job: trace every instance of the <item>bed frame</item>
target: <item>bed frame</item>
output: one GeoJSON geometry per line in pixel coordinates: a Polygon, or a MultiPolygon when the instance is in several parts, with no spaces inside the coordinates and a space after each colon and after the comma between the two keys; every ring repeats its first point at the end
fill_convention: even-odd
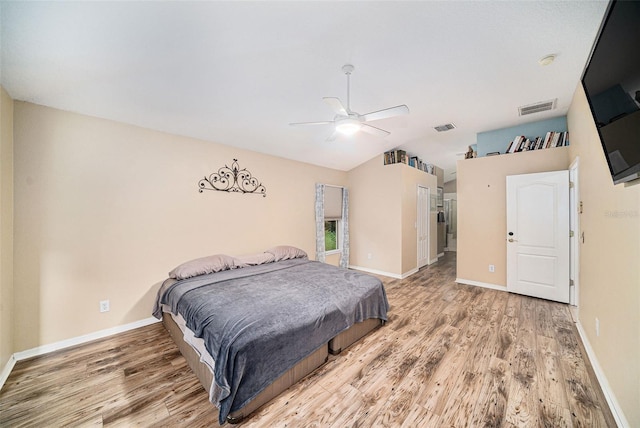
{"type": "MultiPolygon", "coordinates": [[[[355,325],[341,333],[283,374],[244,407],[230,414],[227,418],[227,422],[234,424],[240,422],[254,411],[277,396],[325,363],[328,359],[329,353],[336,355],[383,323],[381,319],[370,319],[355,325]]],[[[169,314],[163,312],[163,323],[182,354],[208,394],[213,380],[213,375],[208,367],[200,361],[200,356],[191,346],[183,340],[183,333],[169,314]]]]}

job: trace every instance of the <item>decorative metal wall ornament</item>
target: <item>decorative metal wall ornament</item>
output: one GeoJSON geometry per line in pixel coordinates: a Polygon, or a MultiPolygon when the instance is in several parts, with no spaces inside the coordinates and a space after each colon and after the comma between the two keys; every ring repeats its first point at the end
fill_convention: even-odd
{"type": "Polygon", "coordinates": [[[240,169],[237,159],[233,159],[232,167],[226,165],[219,169],[217,173],[213,173],[198,182],[200,194],[205,190],[211,190],[242,193],[250,193],[260,194],[266,198],[266,189],[246,168],[240,169]]]}

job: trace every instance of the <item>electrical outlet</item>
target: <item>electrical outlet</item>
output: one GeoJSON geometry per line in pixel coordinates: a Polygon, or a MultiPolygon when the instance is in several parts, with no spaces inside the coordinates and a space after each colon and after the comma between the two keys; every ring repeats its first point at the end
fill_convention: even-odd
{"type": "Polygon", "coordinates": [[[367,257],[370,261],[372,258],[372,253],[368,253],[367,256],[367,257]]]}
{"type": "Polygon", "coordinates": [[[99,302],[99,306],[100,310],[101,313],[106,312],[108,312],[110,309],[110,304],[109,300],[104,300],[99,302]]]}
{"type": "Polygon", "coordinates": [[[495,265],[491,264],[490,266],[489,264],[489,272],[494,273],[495,271],[495,265]]]}
{"type": "Polygon", "coordinates": [[[596,317],[595,319],[596,335],[597,336],[599,337],[600,335],[600,323],[598,318],[596,317]]]}

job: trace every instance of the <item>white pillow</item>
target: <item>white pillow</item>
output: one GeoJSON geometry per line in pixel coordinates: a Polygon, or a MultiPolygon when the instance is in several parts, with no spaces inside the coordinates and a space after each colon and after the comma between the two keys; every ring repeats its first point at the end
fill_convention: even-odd
{"type": "Polygon", "coordinates": [[[224,254],[214,255],[196,259],[183,263],[175,268],[169,273],[169,277],[179,280],[201,275],[208,274],[225,270],[233,269],[240,266],[235,258],[224,254]]]}

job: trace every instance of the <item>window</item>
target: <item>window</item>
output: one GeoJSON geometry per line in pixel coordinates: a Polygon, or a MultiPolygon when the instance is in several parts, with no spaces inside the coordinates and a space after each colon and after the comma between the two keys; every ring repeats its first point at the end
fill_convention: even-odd
{"type": "Polygon", "coordinates": [[[340,249],[339,234],[339,220],[324,220],[325,242],[325,252],[334,251],[340,249]]]}
{"type": "Polygon", "coordinates": [[[336,252],[341,250],[341,232],[343,187],[327,186],[326,185],[324,195],[324,220],[325,242],[325,252],[336,252]]]}
{"type": "Polygon", "coordinates": [[[344,187],[316,183],[315,207],[316,219],[316,259],[321,262],[326,262],[326,255],[339,256],[341,267],[347,268],[349,264],[348,196],[348,190],[344,187]]]}

